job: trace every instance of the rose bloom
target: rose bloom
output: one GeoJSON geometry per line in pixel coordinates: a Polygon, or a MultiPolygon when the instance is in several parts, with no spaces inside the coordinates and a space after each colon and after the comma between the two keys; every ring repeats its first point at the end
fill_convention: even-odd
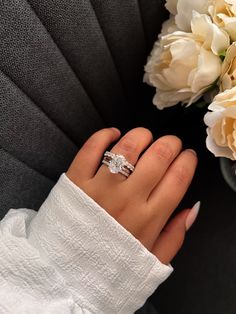
{"type": "Polygon", "coordinates": [[[210,3],[208,10],[212,18],[214,23],[227,31],[233,41],[236,41],[236,0],[211,0],[210,3]]]}
{"type": "Polygon", "coordinates": [[[218,55],[222,51],[228,48],[229,44],[229,38],[226,32],[220,30],[217,26],[213,24],[209,16],[193,12],[192,27],[192,33],[187,33],[179,31],[161,37],[160,41],[156,42],[146,65],[145,68],[144,82],[156,87],[156,94],[152,102],[160,109],[172,106],[180,102],[184,103],[189,105],[199,99],[206,90],[220,77],[222,62],[218,55]]]}
{"type": "Polygon", "coordinates": [[[214,99],[212,103],[208,108],[212,112],[209,112],[205,115],[204,120],[207,126],[208,126],[207,131],[208,136],[206,142],[207,148],[217,157],[224,157],[228,158],[232,160],[236,160],[236,87],[231,89],[217,95],[214,99]]]}
{"type": "Polygon", "coordinates": [[[171,17],[162,24],[162,29],[160,34],[159,34],[158,38],[161,38],[163,36],[174,33],[174,32],[179,31],[179,30],[175,22],[175,17],[172,15],[169,16],[171,17]]]}
{"type": "Polygon", "coordinates": [[[209,0],[166,0],[166,5],[165,5],[168,11],[173,15],[175,15],[175,18],[176,24],[179,29],[187,32],[191,31],[191,26],[192,12],[195,11],[202,14],[208,14],[209,0]]]}
{"type": "Polygon", "coordinates": [[[222,67],[222,72],[220,80],[220,90],[223,91],[230,89],[235,86],[236,86],[236,43],[233,43],[228,49],[226,52],[226,54],[222,67]]]}
{"type": "Polygon", "coordinates": [[[175,15],[175,21],[178,28],[185,31],[191,31],[191,20],[192,12],[196,11],[203,14],[207,14],[211,16],[215,24],[221,28],[225,29],[228,33],[233,41],[236,41],[236,0],[166,0],[166,7],[171,14],[175,15]]]}

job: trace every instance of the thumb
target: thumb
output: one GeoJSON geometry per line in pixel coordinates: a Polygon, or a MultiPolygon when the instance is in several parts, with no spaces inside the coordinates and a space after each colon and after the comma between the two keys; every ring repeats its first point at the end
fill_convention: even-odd
{"type": "Polygon", "coordinates": [[[187,232],[195,221],[198,215],[200,207],[200,202],[197,202],[192,209],[188,209],[181,212],[174,217],[164,228],[154,244],[151,252],[164,264],[169,264],[178,252],[182,246],[184,241],[186,232],[187,232]]]}

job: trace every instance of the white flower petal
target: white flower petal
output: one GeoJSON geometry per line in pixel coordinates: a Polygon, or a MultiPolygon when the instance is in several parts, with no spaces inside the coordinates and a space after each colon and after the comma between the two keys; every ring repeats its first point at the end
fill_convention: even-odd
{"type": "Polygon", "coordinates": [[[209,151],[210,151],[217,157],[223,157],[228,158],[232,160],[236,160],[235,159],[233,156],[231,149],[227,147],[221,147],[216,144],[209,131],[209,129],[207,130],[208,134],[206,141],[206,145],[209,151]]]}
{"type": "Polygon", "coordinates": [[[196,36],[200,36],[202,41],[203,41],[203,47],[208,50],[211,50],[214,54],[218,55],[223,51],[227,49],[230,45],[230,39],[227,33],[223,30],[222,30],[218,27],[211,21],[210,17],[205,14],[199,14],[198,12],[194,11],[193,12],[193,17],[191,23],[191,27],[192,31],[196,36]]]}
{"type": "Polygon", "coordinates": [[[228,21],[224,20],[225,26],[224,28],[230,36],[233,41],[236,41],[236,19],[235,17],[233,18],[228,19],[226,20],[228,21]]]}
{"type": "Polygon", "coordinates": [[[204,121],[207,126],[211,128],[216,124],[219,119],[221,119],[222,115],[222,113],[220,112],[207,112],[204,117],[204,121]]]}
{"type": "Polygon", "coordinates": [[[177,6],[176,25],[181,29],[188,32],[191,31],[191,23],[192,15],[193,11],[196,11],[200,13],[207,14],[208,10],[209,2],[209,0],[179,0],[177,4],[177,6]]]}
{"type": "Polygon", "coordinates": [[[209,51],[208,51],[203,48],[202,47],[199,57],[197,70],[194,76],[194,78],[191,85],[193,93],[197,92],[203,88],[209,86],[218,79],[221,73],[221,62],[220,58],[209,51]]]}
{"type": "Polygon", "coordinates": [[[236,161],[236,87],[219,94],[215,97],[213,103],[207,108],[212,111],[205,114],[204,121],[208,127],[207,132],[208,136],[206,141],[207,147],[215,156],[220,157],[225,157],[236,161]]]}
{"type": "Polygon", "coordinates": [[[212,18],[215,25],[219,26],[220,28],[225,29],[233,41],[235,41],[236,39],[236,33],[235,28],[236,20],[235,22],[236,14],[236,1],[234,0],[210,0],[209,5],[208,11],[212,18]]]}
{"type": "Polygon", "coordinates": [[[175,32],[179,30],[175,22],[175,16],[173,15],[171,15],[169,19],[165,21],[162,25],[162,29],[160,34],[159,37],[160,39],[163,36],[174,33],[175,32]]]}
{"type": "Polygon", "coordinates": [[[177,14],[177,4],[178,0],[166,0],[166,2],[165,6],[170,13],[174,15],[177,14]]]}
{"type": "Polygon", "coordinates": [[[192,93],[190,92],[182,92],[174,90],[172,91],[163,91],[157,90],[153,100],[153,104],[160,110],[164,109],[165,108],[171,107],[177,104],[190,98],[191,98],[192,93]]]}

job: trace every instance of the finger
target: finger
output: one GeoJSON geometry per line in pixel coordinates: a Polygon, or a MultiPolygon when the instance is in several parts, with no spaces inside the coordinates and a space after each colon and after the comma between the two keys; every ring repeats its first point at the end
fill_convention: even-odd
{"type": "Polygon", "coordinates": [[[185,150],[179,155],[169,168],[166,174],[160,182],[154,189],[150,195],[147,203],[150,206],[154,221],[156,221],[159,226],[159,231],[161,231],[165,225],[171,215],[182,199],[186,192],[191,182],[195,172],[197,164],[197,156],[195,152],[191,150],[185,150]]]}
{"type": "Polygon", "coordinates": [[[159,139],[149,147],[145,153],[141,157],[136,166],[134,173],[130,177],[129,181],[127,181],[127,185],[131,185],[134,189],[137,194],[141,193],[145,195],[147,199],[154,188],[162,178],[173,161],[179,154],[182,148],[182,143],[180,139],[175,136],[164,136],[159,139]]]}
{"type": "MultiPolygon", "coordinates": [[[[140,127],[131,130],[123,136],[117,144],[112,148],[111,152],[116,154],[123,155],[130,164],[135,165],[140,155],[145,148],[153,141],[153,137],[151,132],[147,129],[140,127]]],[[[101,179],[105,178],[114,182],[122,182],[127,179],[124,175],[120,174],[115,175],[109,171],[106,165],[102,164],[95,176],[101,179]]]]}
{"type": "Polygon", "coordinates": [[[185,210],[180,213],[167,224],[156,241],[151,251],[161,262],[165,264],[169,264],[176,255],[182,246],[185,238],[186,230],[186,220],[191,210],[185,210]]]}
{"type": "Polygon", "coordinates": [[[67,172],[68,178],[75,180],[74,182],[79,179],[88,179],[92,178],[95,174],[100,164],[102,156],[106,148],[113,142],[117,140],[120,136],[120,130],[113,128],[107,128],[98,131],[91,136],[85,143],[79,151],[74,159],[67,172]]]}

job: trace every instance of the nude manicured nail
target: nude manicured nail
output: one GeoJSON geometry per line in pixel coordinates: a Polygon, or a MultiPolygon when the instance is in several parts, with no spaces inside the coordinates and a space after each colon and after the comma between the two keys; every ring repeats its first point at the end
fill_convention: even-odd
{"type": "Polygon", "coordinates": [[[197,156],[197,154],[195,150],[191,149],[188,149],[186,150],[192,153],[197,156]]]}
{"type": "Polygon", "coordinates": [[[120,133],[120,130],[118,128],[112,127],[111,128],[111,129],[118,133],[120,133]]]}
{"type": "Polygon", "coordinates": [[[191,210],[188,215],[186,221],[186,230],[188,231],[194,223],[195,222],[199,212],[201,203],[200,201],[196,203],[191,210]]]}

